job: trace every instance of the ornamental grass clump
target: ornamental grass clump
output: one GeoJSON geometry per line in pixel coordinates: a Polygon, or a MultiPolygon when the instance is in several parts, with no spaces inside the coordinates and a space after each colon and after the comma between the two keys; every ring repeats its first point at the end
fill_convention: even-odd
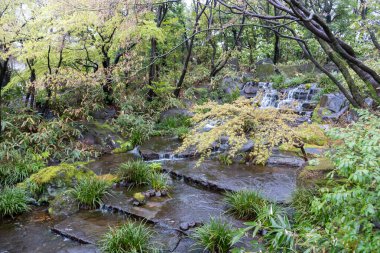
{"type": "Polygon", "coordinates": [[[0,217],[10,216],[12,217],[15,215],[29,210],[29,208],[27,204],[27,197],[25,191],[19,188],[15,187],[6,187],[0,190],[0,217]]]}
{"type": "Polygon", "coordinates": [[[118,169],[118,174],[120,178],[125,180],[133,184],[140,185],[148,184],[152,171],[148,164],[141,160],[136,160],[138,161],[129,161],[121,165],[118,169]]]}
{"type": "Polygon", "coordinates": [[[163,173],[153,172],[151,175],[149,180],[150,182],[151,187],[156,191],[164,191],[169,190],[170,186],[169,185],[170,176],[169,178],[168,174],[163,173]]]}
{"type": "Polygon", "coordinates": [[[117,228],[110,228],[110,232],[106,233],[100,242],[100,247],[102,252],[113,253],[138,253],[153,252],[154,250],[150,243],[153,233],[151,229],[145,225],[136,223],[128,222],[117,228]]]}
{"type": "Polygon", "coordinates": [[[211,218],[209,223],[206,224],[201,227],[197,228],[194,233],[191,237],[196,241],[196,245],[202,247],[206,251],[213,253],[226,253],[230,251],[234,244],[236,244],[240,237],[239,236],[240,234],[238,230],[233,228],[230,224],[220,218],[211,218]]]}
{"type": "Polygon", "coordinates": [[[255,219],[260,209],[268,202],[260,194],[255,191],[246,190],[242,190],[237,192],[229,192],[225,194],[225,201],[227,204],[228,212],[240,219],[255,219]]]}
{"type": "Polygon", "coordinates": [[[109,190],[110,186],[108,182],[104,180],[95,178],[94,176],[90,178],[85,178],[78,183],[71,192],[72,196],[85,208],[97,208],[102,204],[102,200],[104,196],[109,194],[109,190]]]}

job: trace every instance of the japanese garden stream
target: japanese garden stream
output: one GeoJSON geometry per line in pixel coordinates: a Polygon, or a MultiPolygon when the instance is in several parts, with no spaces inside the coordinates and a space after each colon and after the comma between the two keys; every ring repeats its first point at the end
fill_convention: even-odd
{"type": "MultiPolygon", "coordinates": [[[[224,192],[245,189],[257,190],[270,200],[286,205],[296,187],[298,166],[285,166],[279,161],[289,159],[299,162],[299,158],[288,156],[281,156],[269,166],[260,166],[237,163],[230,165],[222,165],[218,160],[210,159],[203,162],[200,166],[195,167],[197,160],[193,158],[174,158],[173,151],[178,145],[177,141],[161,137],[152,139],[140,148],[159,155],[159,159],[153,161],[162,163],[162,171],[171,175],[171,189],[167,196],[155,196],[148,198],[146,204],[141,206],[132,205],[132,197],[134,193],[149,190],[145,187],[136,187],[131,189],[124,186],[115,184],[112,188],[111,195],[105,198],[102,207],[96,210],[82,210],[65,218],[55,219],[49,216],[46,206],[33,207],[31,211],[15,218],[2,220],[0,224],[0,252],[68,252],[72,253],[87,252],[99,252],[97,242],[111,227],[115,227],[129,220],[146,223],[156,232],[153,237],[154,243],[164,252],[203,252],[203,249],[197,248],[188,236],[198,226],[206,222],[212,217],[220,217],[226,220],[235,227],[244,227],[244,221],[236,219],[226,213],[225,205],[222,200],[224,192]]],[[[86,165],[98,175],[115,173],[116,168],[123,163],[137,158],[130,153],[104,155],[99,159],[86,165]]],[[[249,245],[249,240],[243,238],[238,246],[245,247],[249,245]]]]}

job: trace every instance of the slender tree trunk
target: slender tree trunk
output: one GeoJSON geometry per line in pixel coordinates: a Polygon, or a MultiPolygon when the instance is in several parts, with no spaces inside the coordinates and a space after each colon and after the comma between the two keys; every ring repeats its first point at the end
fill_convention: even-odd
{"type": "Polygon", "coordinates": [[[196,15],[194,24],[190,40],[189,45],[188,51],[184,62],[180,77],[176,84],[176,88],[173,93],[174,93],[174,96],[178,98],[187,72],[189,62],[191,57],[192,51],[194,44],[195,36],[198,30],[199,22],[200,19],[205,10],[209,3],[209,0],[206,0],[205,4],[201,5],[199,0],[197,0],[195,8],[195,11],[196,15]]]}
{"type": "Polygon", "coordinates": [[[368,28],[368,31],[373,44],[374,44],[375,48],[380,51],[380,44],[376,36],[375,31],[370,28],[368,28]]]}
{"type": "Polygon", "coordinates": [[[280,58],[280,38],[278,34],[276,32],[275,36],[274,49],[274,53],[273,60],[274,64],[277,64],[279,62],[280,58]]]}
{"type": "Polygon", "coordinates": [[[335,54],[328,44],[325,41],[318,39],[318,41],[324,51],[328,56],[330,60],[332,60],[339,69],[345,79],[351,93],[353,99],[357,103],[353,104],[356,107],[363,107],[364,105],[364,100],[361,94],[359,89],[356,85],[354,80],[349,72],[349,70],[346,66],[346,63],[339,56],[335,54]]]}

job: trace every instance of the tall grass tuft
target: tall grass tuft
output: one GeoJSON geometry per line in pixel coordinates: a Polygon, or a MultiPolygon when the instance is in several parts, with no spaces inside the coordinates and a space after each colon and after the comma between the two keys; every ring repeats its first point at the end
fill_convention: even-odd
{"type": "Polygon", "coordinates": [[[102,199],[105,195],[109,194],[109,189],[110,185],[107,181],[91,177],[92,178],[86,178],[79,182],[74,188],[71,192],[74,198],[82,205],[87,208],[95,208],[99,207],[102,203],[102,199]]]}
{"type": "Polygon", "coordinates": [[[163,173],[153,172],[151,175],[149,180],[150,182],[151,187],[156,191],[160,191],[167,190],[170,188],[169,185],[169,181],[170,179],[168,175],[163,173]]]}
{"type": "Polygon", "coordinates": [[[225,201],[228,207],[228,212],[240,219],[255,219],[260,209],[265,205],[267,201],[258,193],[254,191],[244,190],[236,192],[230,192],[225,194],[225,201]]]}
{"type": "Polygon", "coordinates": [[[25,191],[19,188],[15,187],[6,187],[2,189],[0,189],[0,217],[10,216],[12,217],[17,214],[27,211],[29,208],[27,204],[27,197],[25,191]]]}
{"type": "Polygon", "coordinates": [[[151,229],[144,225],[130,222],[125,224],[118,228],[110,228],[110,231],[104,235],[103,239],[100,242],[100,247],[102,252],[113,253],[142,253],[149,252],[153,251],[150,242],[153,233],[151,229]]]}
{"type": "Polygon", "coordinates": [[[123,164],[118,168],[118,173],[119,177],[128,181],[135,184],[139,185],[148,184],[149,182],[150,175],[152,171],[149,167],[148,164],[141,160],[137,160],[139,161],[130,161],[123,164]]]}
{"type": "Polygon", "coordinates": [[[212,253],[226,253],[230,251],[230,250],[237,241],[236,240],[238,234],[238,230],[232,228],[231,225],[219,218],[211,218],[210,222],[196,229],[194,233],[190,236],[196,241],[196,245],[197,245],[212,253]]]}

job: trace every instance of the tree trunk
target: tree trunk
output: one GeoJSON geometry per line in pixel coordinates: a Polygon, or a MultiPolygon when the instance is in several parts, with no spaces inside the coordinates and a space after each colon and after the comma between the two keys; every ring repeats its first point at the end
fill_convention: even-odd
{"type": "Polygon", "coordinates": [[[324,41],[318,39],[318,41],[324,51],[328,56],[330,60],[332,60],[339,69],[345,79],[351,93],[352,97],[355,102],[356,103],[352,106],[359,107],[363,107],[364,105],[364,100],[360,93],[359,89],[356,85],[355,82],[350,74],[345,62],[339,56],[335,54],[328,44],[324,41]]]}
{"type": "Polygon", "coordinates": [[[368,31],[373,44],[374,44],[375,48],[380,51],[380,44],[376,36],[375,31],[370,28],[368,28],[368,31]]]}

